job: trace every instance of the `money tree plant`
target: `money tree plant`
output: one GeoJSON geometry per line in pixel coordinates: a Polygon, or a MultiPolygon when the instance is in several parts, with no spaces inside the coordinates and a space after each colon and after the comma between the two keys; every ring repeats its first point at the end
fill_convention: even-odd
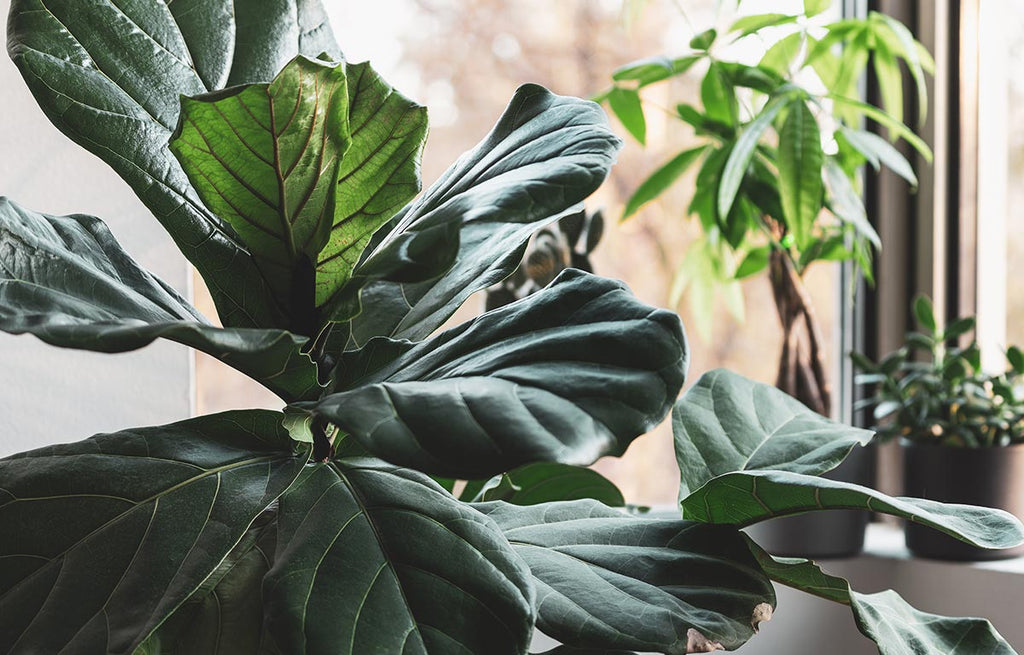
{"type": "Polygon", "coordinates": [[[826,416],[832,411],[830,386],[824,365],[827,346],[804,277],[815,262],[853,261],[871,281],[873,249],[881,245],[857,190],[862,166],[885,167],[917,186],[913,167],[890,141],[864,128],[865,118],[885,128],[893,141],[902,139],[930,161],[929,147],[903,123],[903,67],[908,70],[916,90],[920,119],[926,114],[925,76],[935,66],[926,50],[900,21],[876,11],[866,17],[826,21],[824,13],[833,3],[828,0],[806,0],[801,11],[740,16],[720,33],[712,28],[694,36],[687,51],[673,57],[657,57],[627,64],[613,73],[613,87],[600,95],[634,138],[644,144],[647,132],[643,101],[651,86],[700,71],[699,97],[675,99],[671,117],[696,135],[697,145],[677,153],[642,182],[624,206],[623,221],[666,192],[688,170],[697,165],[696,185],[687,208],[679,215],[696,215],[703,235],[686,252],[675,287],[677,295],[687,288],[695,317],[710,317],[714,298],[724,298],[734,307],[743,305],[738,280],[767,273],[783,333],[776,385],[826,416]],[[858,86],[869,64],[877,79],[882,102],[878,106],[861,101],[858,86]],[[763,43],[766,53],[755,65],[744,61],[743,48],[750,43],[763,43]]]}

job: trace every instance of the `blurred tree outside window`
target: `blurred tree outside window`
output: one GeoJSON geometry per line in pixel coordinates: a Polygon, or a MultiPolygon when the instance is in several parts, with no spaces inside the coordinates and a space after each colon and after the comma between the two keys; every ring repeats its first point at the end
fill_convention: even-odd
{"type": "MultiPolygon", "coordinates": [[[[423,162],[424,188],[430,185],[450,162],[486,135],[515,89],[524,82],[540,83],[558,94],[590,97],[607,86],[615,68],[644,57],[685,51],[692,35],[716,24],[718,0],[377,0],[372,3],[326,3],[340,44],[349,61],[372,60],[374,67],[402,93],[428,106],[431,126],[423,162]]],[[[685,209],[693,192],[695,169],[659,201],[649,205],[627,223],[616,224],[626,200],[655,168],[695,140],[694,135],[668,113],[678,98],[699,97],[698,73],[658,87],[665,98],[646,104],[647,146],[642,148],[612,119],[612,126],[627,141],[608,181],[588,202],[588,209],[606,208],[606,233],[592,259],[597,274],[624,280],[641,299],[653,305],[669,307],[670,287],[688,243],[701,233],[694,219],[685,219],[685,209]]],[[[691,350],[690,383],[711,368],[726,367],[763,382],[774,383],[781,332],[767,277],[759,275],[743,283],[746,304],[717,303],[711,318],[689,316],[685,300],[676,307],[688,329],[691,350]],[[694,327],[699,320],[708,320],[710,337],[705,338],[694,327]]],[[[649,505],[674,504],[679,489],[670,427],[666,424],[635,442],[624,458],[606,458],[595,466],[621,487],[628,502],[649,505]]],[[[276,399],[201,353],[197,358],[197,410],[201,414],[257,403],[276,408],[276,399]]],[[[837,268],[821,266],[809,276],[809,287],[827,338],[833,335],[838,305],[846,293],[839,289],[837,268]]],[[[741,14],[799,10],[801,0],[743,0],[741,14]]],[[[452,321],[460,323],[483,309],[483,300],[475,297],[452,321]]],[[[197,278],[196,301],[211,316],[212,304],[202,305],[204,291],[197,278]]],[[[765,51],[754,44],[746,55],[755,63],[765,51]]],[[[829,348],[828,370],[835,371],[835,348],[829,348]]],[[[722,23],[736,17],[722,8],[722,23]]]]}

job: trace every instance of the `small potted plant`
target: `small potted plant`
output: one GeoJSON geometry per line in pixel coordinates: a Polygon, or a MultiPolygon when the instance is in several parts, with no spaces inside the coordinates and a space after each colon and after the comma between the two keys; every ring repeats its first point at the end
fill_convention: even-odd
{"type": "MultiPolygon", "coordinates": [[[[905,345],[875,363],[861,355],[852,354],[856,365],[865,372],[857,377],[860,383],[874,385],[874,394],[863,403],[872,407],[879,439],[898,438],[904,447],[904,481],[906,494],[943,502],[964,503],[1000,508],[1024,517],[1024,374],[1024,353],[1014,345],[1006,350],[1007,369],[995,373],[982,370],[979,345],[974,338],[964,346],[956,343],[971,333],[976,323],[973,317],[961,318],[944,327],[937,322],[930,299],[923,296],[916,298],[913,308],[919,331],[907,333],[905,345]]],[[[906,524],[907,547],[918,556],[960,560],[1007,558],[1024,554],[1023,548],[994,551],[982,550],[929,533],[913,523],[906,524]]]]}

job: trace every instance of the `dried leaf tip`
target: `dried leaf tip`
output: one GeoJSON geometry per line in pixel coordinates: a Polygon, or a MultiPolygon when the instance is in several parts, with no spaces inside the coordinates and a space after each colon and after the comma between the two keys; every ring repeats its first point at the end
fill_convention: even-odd
{"type": "Polygon", "coordinates": [[[761,603],[756,605],[752,614],[751,625],[755,632],[759,632],[759,625],[763,622],[770,621],[773,615],[773,607],[768,603],[761,603]]]}
{"type": "Polygon", "coordinates": [[[706,653],[721,650],[725,650],[724,646],[719,642],[710,640],[699,631],[694,628],[690,628],[687,632],[687,653],[706,653]]]}

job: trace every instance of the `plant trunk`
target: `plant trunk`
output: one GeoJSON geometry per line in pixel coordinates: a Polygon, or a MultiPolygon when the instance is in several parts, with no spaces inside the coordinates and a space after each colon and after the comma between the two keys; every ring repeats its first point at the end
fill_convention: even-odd
{"type": "Polygon", "coordinates": [[[820,414],[829,417],[831,410],[831,388],[825,371],[822,333],[812,303],[802,280],[786,252],[775,248],[771,253],[769,275],[773,293],[783,332],[783,340],[776,386],[820,414]]]}

